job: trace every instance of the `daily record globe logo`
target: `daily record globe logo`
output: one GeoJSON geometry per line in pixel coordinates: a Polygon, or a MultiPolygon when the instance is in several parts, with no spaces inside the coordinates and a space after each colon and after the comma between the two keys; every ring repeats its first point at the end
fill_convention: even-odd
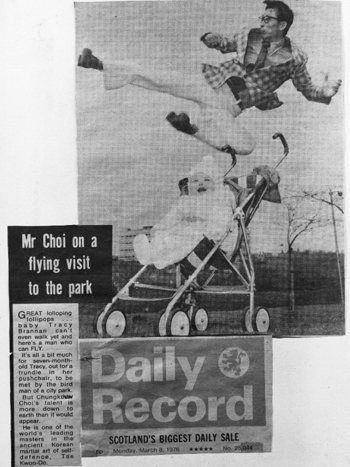
{"type": "Polygon", "coordinates": [[[248,354],[245,351],[238,347],[229,347],[222,352],[219,357],[218,361],[218,365],[221,372],[226,376],[230,378],[240,378],[248,371],[250,363],[248,354]]]}

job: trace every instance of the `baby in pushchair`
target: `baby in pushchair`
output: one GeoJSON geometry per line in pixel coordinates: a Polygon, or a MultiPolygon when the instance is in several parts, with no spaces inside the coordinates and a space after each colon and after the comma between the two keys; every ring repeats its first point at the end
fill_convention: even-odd
{"type": "Polygon", "coordinates": [[[135,238],[134,245],[136,256],[143,266],[118,292],[113,299],[96,318],[95,329],[100,337],[121,337],[128,330],[132,329],[133,314],[153,312],[159,314],[155,326],[155,334],[161,336],[188,336],[192,330],[199,332],[205,332],[209,323],[209,317],[205,307],[205,298],[212,295],[228,297],[225,301],[231,311],[236,309],[234,303],[248,298],[249,305],[240,310],[243,332],[264,334],[269,331],[270,323],[269,311],[263,306],[257,306],[255,302],[255,273],[248,229],[250,223],[263,200],[275,203],[281,202],[278,186],[280,180],[277,168],[290,151],[282,133],[276,133],[272,139],[280,138],[284,147],[284,155],[274,169],[264,165],[255,168],[249,176],[227,176],[237,162],[232,157],[232,164],[228,172],[220,177],[218,168],[211,157],[206,157],[195,167],[191,171],[188,177],[188,190],[185,178],[179,181],[179,186],[181,194],[176,204],[170,211],[152,230],[151,241],[144,234],[135,238]],[[146,272],[148,265],[154,265],[160,269],[172,264],[176,264],[176,286],[161,286],[139,280],[146,272]],[[222,271],[231,271],[232,279],[229,285],[210,285],[216,274],[222,271]],[[204,276],[199,276],[205,270],[204,276]]]}
{"type": "MultiPolygon", "coordinates": [[[[206,156],[199,164],[192,169],[188,177],[188,195],[180,196],[177,202],[165,217],[152,228],[150,242],[145,234],[138,235],[134,241],[134,248],[137,259],[142,265],[153,264],[159,269],[180,261],[190,253],[204,237],[215,242],[221,238],[231,224],[232,214],[236,206],[235,198],[230,189],[224,185],[222,176],[220,176],[218,168],[211,156],[206,156]]],[[[232,230],[222,243],[222,250],[229,255],[234,249],[237,236],[232,230]]],[[[237,228],[235,223],[232,228],[237,228]]]]}

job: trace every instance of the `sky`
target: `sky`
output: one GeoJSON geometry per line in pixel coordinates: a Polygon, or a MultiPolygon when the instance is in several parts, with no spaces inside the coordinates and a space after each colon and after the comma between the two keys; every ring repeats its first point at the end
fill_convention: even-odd
{"type": "MultiPolygon", "coordinates": [[[[230,157],[213,150],[194,138],[174,130],[164,118],[171,111],[194,110],[194,104],[166,95],[131,86],[112,91],[104,90],[102,73],[91,70],[76,68],[76,98],[77,120],[79,221],[85,224],[112,224],[114,228],[114,254],[118,254],[118,235],[125,228],[152,225],[165,215],[179,195],[177,184],[204,155],[214,155],[223,173],[229,168],[230,157]]],[[[244,25],[258,27],[257,17],[263,12],[262,2],[256,0],[234,1],[222,0],[218,2],[190,0],[192,1],[76,3],[76,58],[84,47],[89,47],[102,61],[131,60],[148,67],[159,67],[191,73],[196,62],[216,64],[232,58],[232,54],[222,55],[218,51],[207,49],[198,39],[208,30],[230,35],[244,25]]],[[[342,189],[343,175],[343,98],[341,90],[328,106],[307,101],[288,81],[277,92],[284,105],[275,110],[262,112],[254,108],[246,111],[238,117],[257,140],[256,147],[251,155],[238,157],[234,175],[247,175],[258,165],[276,166],[283,153],[280,142],[271,139],[275,132],[283,132],[289,144],[290,153],[278,169],[281,178],[280,187],[282,195],[301,188],[314,191],[342,189]]],[[[314,2],[292,0],[288,2],[295,14],[295,21],[288,35],[309,55],[308,68],[315,84],[321,85],[327,71],[330,79],[342,78],[341,7],[339,2],[314,2]]],[[[263,202],[251,223],[252,250],[256,252],[267,251],[278,252],[286,250],[286,206],[263,202]]],[[[334,233],[331,226],[317,229],[296,241],[295,248],[334,251],[334,233]]],[[[339,246],[343,248],[342,224],[338,223],[339,246]]],[[[331,217],[330,207],[324,203],[323,219],[331,217]]]]}

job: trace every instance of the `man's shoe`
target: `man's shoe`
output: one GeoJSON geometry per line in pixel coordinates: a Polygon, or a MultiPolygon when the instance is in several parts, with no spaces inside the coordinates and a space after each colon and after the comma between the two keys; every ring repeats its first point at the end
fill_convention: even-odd
{"type": "Polygon", "coordinates": [[[79,66],[86,68],[90,68],[99,70],[103,71],[103,62],[96,57],[92,55],[92,50],[87,48],[83,49],[82,53],[79,57],[78,62],[78,66],[79,66]]]}
{"type": "Polygon", "coordinates": [[[166,117],[166,118],[173,127],[179,131],[183,132],[190,135],[194,135],[198,130],[197,126],[190,123],[190,119],[188,115],[185,113],[181,113],[178,115],[175,114],[175,112],[170,112],[166,117]]]}

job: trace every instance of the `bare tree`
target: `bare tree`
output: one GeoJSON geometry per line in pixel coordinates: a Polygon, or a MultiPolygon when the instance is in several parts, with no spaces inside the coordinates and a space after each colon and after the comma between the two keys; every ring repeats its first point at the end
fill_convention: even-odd
{"type": "Polygon", "coordinates": [[[344,215],[344,211],[342,206],[343,202],[343,192],[340,190],[330,188],[330,189],[318,191],[314,191],[303,189],[302,192],[302,196],[307,198],[307,197],[326,204],[333,206],[337,209],[344,215]]]}
{"type": "Polygon", "coordinates": [[[340,288],[341,298],[342,303],[344,304],[345,300],[343,284],[343,278],[341,268],[338,240],[336,225],[337,221],[335,214],[335,208],[343,214],[345,213],[342,206],[343,202],[343,192],[340,190],[330,188],[322,191],[311,192],[313,191],[303,190],[303,195],[305,198],[309,198],[331,206],[332,220],[334,232],[335,245],[338,271],[340,288]]]}
{"type": "Polygon", "coordinates": [[[309,196],[305,196],[305,190],[301,189],[297,191],[290,191],[286,193],[282,200],[287,210],[287,235],[289,282],[290,298],[290,310],[295,311],[295,283],[294,260],[294,245],[300,237],[308,233],[314,229],[321,227],[327,224],[328,220],[321,215],[322,211],[322,204],[314,198],[309,196]]]}

